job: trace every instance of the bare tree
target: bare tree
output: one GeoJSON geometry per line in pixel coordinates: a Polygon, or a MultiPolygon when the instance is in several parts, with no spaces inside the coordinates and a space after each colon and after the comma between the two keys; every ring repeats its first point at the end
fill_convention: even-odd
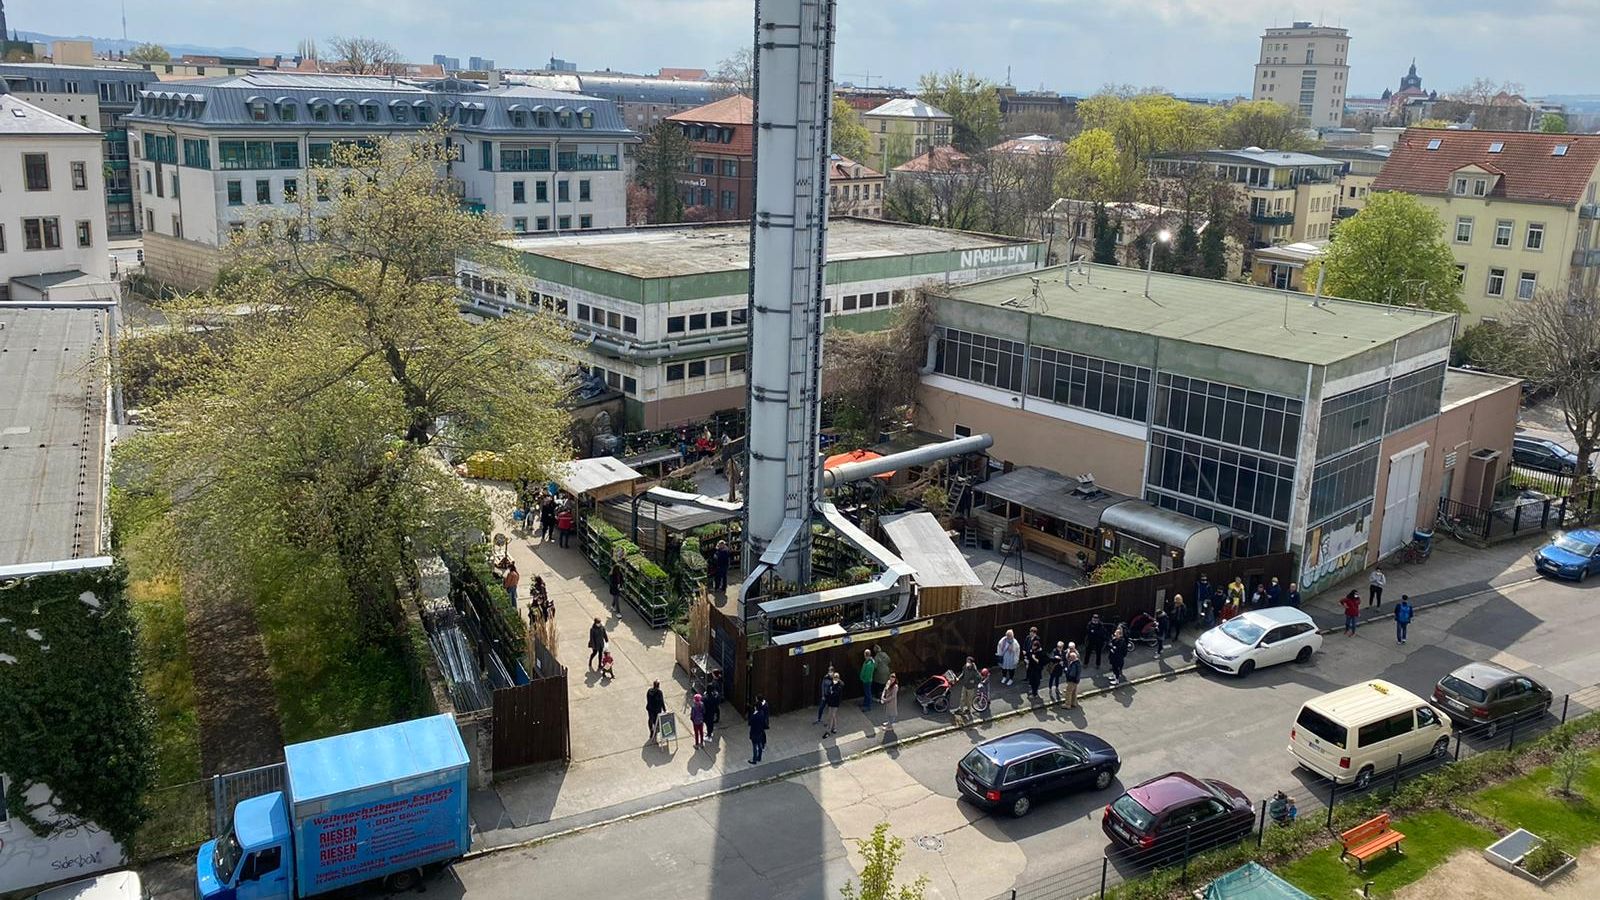
{"type": "Polygon", "coordinates": [[[1587,479],[1591,456],[1600,444],[1600,292],[1575,288],[1569,292],[1541,291],[1514,311],[1491,356],[1498,361],[1497,369],[1523,378],[1535,386],[1548,389],[1561,407],[1565,424],[1576,445],[1579,477],[1587,479]]]}
{"type": "Polygon", "coordinates": [[[340,70],[352,74],[365,74],[386,75],[399,74],[400,52],[392,45],[380,39],[360,36],[333,36],[328,41],[329,46],[326,60],[340,70]]]}
{"type": "Polygon", "coordinates": [[[1452,93],[1448,98],[1461,104],[1475,128],[1482,130],[1529,130],[1529,107],[1522,96],[1523,88],[1519,83],[1509,81],[1498,83],[1480,76],[1452,93]]]}
{"type": "Polygon", "coordinates": [[[754,88],[755,67],[753,50],[749,47],[742,47],[729,56],[720,61],[712,80],[727,84],[738,93],[748,96],[753,96],[754,88]]]}

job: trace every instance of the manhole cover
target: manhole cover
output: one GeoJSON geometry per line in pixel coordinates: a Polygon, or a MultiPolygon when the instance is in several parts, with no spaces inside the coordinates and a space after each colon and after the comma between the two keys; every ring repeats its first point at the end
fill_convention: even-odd
{"type": "Polygon", "coordinates": [[[922,835],[912,839],[911,843],[920,848],[929,852],[940,853],[944,847],[944,841],[942,837],[935,835],[922,835]]]}

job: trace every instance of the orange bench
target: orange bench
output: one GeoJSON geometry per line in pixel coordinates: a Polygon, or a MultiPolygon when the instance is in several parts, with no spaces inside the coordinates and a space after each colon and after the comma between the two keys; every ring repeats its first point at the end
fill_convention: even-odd
{"type": "Polygon", "coordinates": [[[1341,860],[1348,856],[1357,859],[1358,871],[1364,871],[1365,861],[1388,849],[1403,852],[1400,845],[1405,835],[1390,828],[1390,814],[1384,813],[1341,833],[1340,840],[1342,847],[1341,860]]]}

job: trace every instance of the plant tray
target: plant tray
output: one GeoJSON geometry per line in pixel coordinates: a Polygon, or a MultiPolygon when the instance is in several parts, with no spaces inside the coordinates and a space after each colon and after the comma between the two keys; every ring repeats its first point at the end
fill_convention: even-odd
{"type": "Polygon", "coordinates": [[[1561,877],[1575,867],[1576,859],[1568,855],[1565,862],[1543,876],[1537,876],[1523,868],[1522,862],[1526,855],[1544,841],[1525,829],[1519,828],[1494,843],[1484,851],[1485,857],[1494,864],[1524,879],[1542,887],[1561,877]]]}

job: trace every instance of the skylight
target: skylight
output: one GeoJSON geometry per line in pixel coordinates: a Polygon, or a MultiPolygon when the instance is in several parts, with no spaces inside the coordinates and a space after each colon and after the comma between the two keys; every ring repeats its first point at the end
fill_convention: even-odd
{"type": "Polygon", "coordinates": [[[1442,144],[1442,140],[1438,138],[1428,140],[1427,149],[1431,151],[1440,149],[1442,144]]]}
{"type": "Polygon", "coordinates": [[[1502,152],[1504,147],[1504,143],[1496,141],[1491,143],[1489,147],[1489,153],[1495,153],[1497,154],[1502,152]]]}
{"type": "Polygon", "coordinates": [[[1567,155],[1569,144],[1557,144],[1552,151],[1552,156],[1557,157],[1561,157],[1567,155]]]}

